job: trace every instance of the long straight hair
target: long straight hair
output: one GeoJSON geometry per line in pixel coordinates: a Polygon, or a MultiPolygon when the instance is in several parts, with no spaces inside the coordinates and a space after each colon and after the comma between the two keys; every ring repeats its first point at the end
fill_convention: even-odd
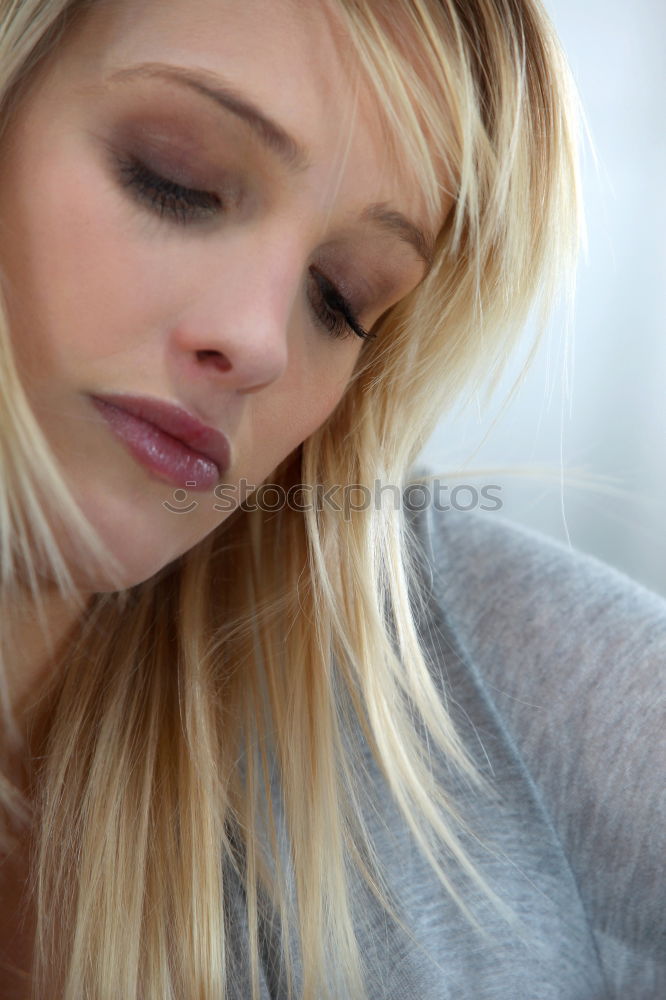
{"type": "MultiPolygon", "coordinates": [[[[93,597],[60,660],[48,693],[49,721],[31,770],[29,797],[9,778],[8,763],[24,738],[10,708],[5,672],[13,654],[1,635],[0,704],[3,714],[0,783],[2,849],[29,835],[32,847],[29,893],[37,912],[33,986],[35,1000],[55,983],[62,1000],[121,996],[129,1000],[234,997],[229,878],[233,872],[244,888],[253,1000],[259,997],[261,918],[280,919],[290,997],[296,961],[302,968],[302,1000],[345,995],[366,998],[350,900],[350,878],[360,875],[390,913],[390,890],[362,818],[362,740],[370,748],[397,806],[446,893],[474,920],[456,878],[457,871],[493,896],[460,844],[464,819],[432,764],[432,748],[481,795],[492,794],[452,724],[419,636],[416,551],[403,508],[389,505],[355,512],[348,520],[330,509],[237,510],[196,546],[141,585],[93,597]]],[[[407,483],[412,464],[439,417],[467,391],[496,384],[535,304],[544,325],[559,289],[571,287],[582,227],[577,152],[579,109],[570,74],[551,26],[538,0],[334,0],[329,6],[359,78],[372,87],[393,159],[413,168],[434,218],[447,192],[456,200],[438,236],[432,267],[422,284],[381,318],[334,413],[271,477],[277,485],[407,483]]],[[[39,600],[38,557],[66,596],[75,592],[57,539],[71,532],[91,561],[113,573],[120,569],[82,516],[28,404],[12,354],[5,306],[0,311],[0,611],[15,599],[19,584],[39,600]]],[[[0,0],[0,129],[30,83],[32,72],[97,0],[0,0]]]]}

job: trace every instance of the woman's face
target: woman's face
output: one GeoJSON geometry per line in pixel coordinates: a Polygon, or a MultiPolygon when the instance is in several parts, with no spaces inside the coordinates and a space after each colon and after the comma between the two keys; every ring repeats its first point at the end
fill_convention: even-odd
{"type": "MultiPolygon", "coordinates": [[[[274,0],[122,0],[94,6],[35,80],[5,138],[0,171],[0,254],[15,352],[29,400],[82,509],[126,569],[126,587],[143,581],[195,544],[226,518],[201,465],[202,481],[186,490],[138,457],[108,422],[92,397],[122,394],[175,404],[228,438],[231,462],[218,478],[221,485],[259,484],[330,415],[342,395],[363,346],[339,298],[365,330],[421,280],[425,266],[407,226],[397,213],[424,230],[424,208],[416,185],[388,168],[376,110],[362,89],[355,112],[349,73],[333,39],[325,5],[274,0]]],[[[68,552],[79,585],[92,590],[109,589],[104,580],[89,578],[68,552]]]]}

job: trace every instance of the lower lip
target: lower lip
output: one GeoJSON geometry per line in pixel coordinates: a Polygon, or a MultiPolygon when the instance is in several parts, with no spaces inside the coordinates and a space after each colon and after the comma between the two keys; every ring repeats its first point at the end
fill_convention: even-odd
{"type": "Polygon", "coordinates": [[[120,408],[93,397],[93,402],[117,437],[125,444],[132,455],[148,470],[161,479],[179,487],[199,491],[210,491],[219,483],[221,476],[218,466],[209,458],[195,451],[149,422],[139,418],[120,408]]]}

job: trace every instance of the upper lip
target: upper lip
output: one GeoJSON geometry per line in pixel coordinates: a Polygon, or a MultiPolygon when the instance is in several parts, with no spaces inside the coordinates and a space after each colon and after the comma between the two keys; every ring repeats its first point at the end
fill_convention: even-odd
{"type": "Polygon", "coordinates": [[[114,406],[150,423],[183,443],[191,449],[211,459],[218,467],[222,476],[231,464],[231,451],[229,442],[225,435],[213,427],[203,423],[180,406],[157,399],[127,394],[96,394],[92,397],[114,406]]]}

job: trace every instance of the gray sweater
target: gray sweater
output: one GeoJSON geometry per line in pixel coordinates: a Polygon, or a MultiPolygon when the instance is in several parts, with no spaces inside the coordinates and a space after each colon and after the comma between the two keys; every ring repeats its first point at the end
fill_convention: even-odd
{"type": "MultiPolygon", "coordinates": [[[[391,889],[418,946],[384,914],[361,881],[354,902],[370,1000],[666,1000],[666,601],[606,565],[492,513],[443,511],[432,508],[409,515],[433,573],[426,569],[427,612],[418,624],[435,674],[454,720],[478,764],[499,793],[495,802],[478,795],[460,780],[456,787],[457,802],[482,844],[471,837],[463,842],[484,876],[517,915],[517,923],[507,924],[473,885],[461,877],[458,884],[487,935],[476,932],[442,890],[393,804],[368,750],[367,767],[373,778],[373,809],[367,813],[377,851],[387,865],[391,889]]],[[[279,928],[264,924],[262,1000],[285,1000],[286,988],[278,968],[279,928]]],[[[242,982],[246,968],[243,905],[240,889],[232,906],[235,971],[242,982]]],[[[251,996],[246,985],[238,996],[251,996]]]]}

